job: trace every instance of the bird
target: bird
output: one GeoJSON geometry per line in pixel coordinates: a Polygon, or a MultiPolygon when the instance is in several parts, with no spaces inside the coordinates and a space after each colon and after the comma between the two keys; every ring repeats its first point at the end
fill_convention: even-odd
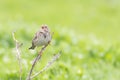
{"type": "Polygon", "coordinates": [[[35,49],[35,47],[44,46],[48,44],[51,40],[51,34],[49,29],[47,25],[45,24],[43,25],[41,25],[41,27],[39,31],[35,33],[37,34],[34,35],[34,38],[32,40],[32,46],[28,49],[35,49]]]}

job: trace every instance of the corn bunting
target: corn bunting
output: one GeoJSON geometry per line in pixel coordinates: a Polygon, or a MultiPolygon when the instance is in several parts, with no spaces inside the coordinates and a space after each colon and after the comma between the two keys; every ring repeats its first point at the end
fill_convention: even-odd
{"type": "Polygon", "coordinates": [[[51,34],[49,29],[47,25],[42,25],[40,30],[36,33],[32,41],[32,46],[28,49],[34,49],[37,45],[37,47],[42,46],[44,46],[48,44],[51,40],[51,34]]]}

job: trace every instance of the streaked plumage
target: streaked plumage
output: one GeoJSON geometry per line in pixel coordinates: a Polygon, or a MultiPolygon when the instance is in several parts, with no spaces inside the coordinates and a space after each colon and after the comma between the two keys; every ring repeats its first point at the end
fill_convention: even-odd
{"type": "Polygon", "coordinates": [[[40,30],[36,33],[32,41],[32,46],[28,49],[34,49],[37,45],[37,47],[47,45],[45,44],[49,44],[48,43],[51,39],[51,35],[50,30],[49,30],[47,25],[42,25],[40,30]]]}

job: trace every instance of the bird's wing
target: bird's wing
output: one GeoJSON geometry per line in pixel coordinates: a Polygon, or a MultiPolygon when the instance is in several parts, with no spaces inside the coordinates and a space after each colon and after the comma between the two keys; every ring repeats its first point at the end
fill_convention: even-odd
{"type": "Polygon", "coordinates": [[[44,32],[40,31],[38,31],[35,35],[33,39],[33,41],[37,40],[39,36],[44,35],[44,32]]]}
{"type": "Polygon", "coordinates": [[[37,39],[38,35],[38,32],[37,32],[34,37],[33,40],[33,41],[37,39]]]}

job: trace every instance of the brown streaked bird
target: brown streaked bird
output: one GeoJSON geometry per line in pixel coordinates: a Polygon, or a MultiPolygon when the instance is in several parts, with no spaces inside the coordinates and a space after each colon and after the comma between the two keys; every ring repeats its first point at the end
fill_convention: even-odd
{"type": "Polygon", "coordinates": [[[47,45],[50,40],[51,42],[51,34],[49,29],[47,25],[42,25],[40,30],[36,33],[32,41],[32,46],[28,49],[34,49],[36,47],[43,46],[47,45]]]}

